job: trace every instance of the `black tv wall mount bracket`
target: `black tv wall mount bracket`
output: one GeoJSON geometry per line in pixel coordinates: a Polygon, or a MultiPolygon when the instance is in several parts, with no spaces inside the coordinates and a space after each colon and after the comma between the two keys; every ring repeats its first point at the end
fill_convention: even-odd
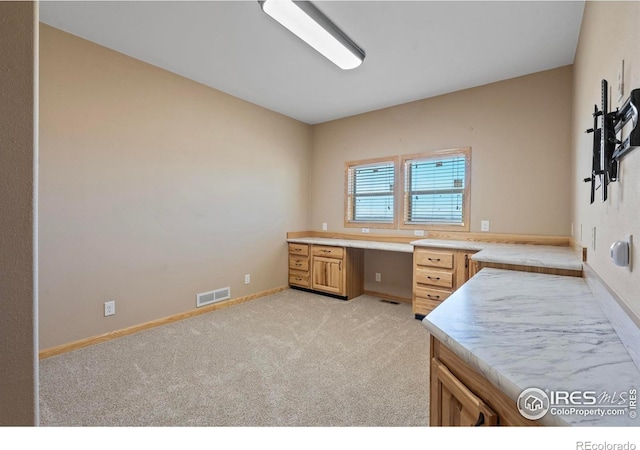
{"type": "Polygon", "coordinates": [[[618,181],[618,168],[620,159],[627,153],[640,145],[640,129],[638,125],[639,117],[638,112],[640,105],[640,89],[633,89],[621,108],[608,112],[608,81],[603,79],[601,83],[601,109],[595,104],[593,115],[593,127],[585,131],[589,133],[593,133],[592,164],[591,176],[584,179],[584,182],[591,182],[591,204],[595,199],[595,190],[601,189],[603,203],[608,197],[608,183],[618,181]],[[628,133],[625,138],[622,133],[628,133]]]}

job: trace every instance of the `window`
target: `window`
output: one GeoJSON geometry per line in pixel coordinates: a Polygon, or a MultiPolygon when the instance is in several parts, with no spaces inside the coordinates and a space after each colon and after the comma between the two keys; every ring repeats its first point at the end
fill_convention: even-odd
{"type": "Polygon", "coordinates": [[[397,158],[380,159],[351,162],[346,162],[345,179],[345,227],[396,228],[396,186],[397,158]]]}
{"type": "Polygon", "coordinates": [[[469,215],[470,148],[457,149],[440,151],[429,154],[406,156],[402,158],[402,170],[404,191],[403,202],[403,210],[401,228],[425,228],[447,230],[469,230],[469,215]]]}

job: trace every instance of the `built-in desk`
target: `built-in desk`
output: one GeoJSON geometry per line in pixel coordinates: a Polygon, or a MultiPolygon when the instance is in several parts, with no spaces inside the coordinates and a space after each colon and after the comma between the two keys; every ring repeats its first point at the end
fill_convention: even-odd
{"type": "Polygon", "coordinates": [[[289,286],[348,299],[364,294],[364,250],[378,250],[413,254],[412,297],[413,312],[417,319],[421,319],[436,307],[482,268],[494,268],[561,275],[582,276],[582,261],[569,246],[521,244],[445,239],[423,239],[407,242],[385,242],[381,240],[371,240],[309,236],[289,238],[289,286]]]}
{"type": "Polygon", "coordinates": [[[413,302],[413,313],[417,319],[422,319],[483,268],[492,268],[578,277],[582,276],[582,261],[569,246],[534,245],[456,240],[423,239],[411,242],[414,247],[413,302]]]}
{"type": "Polygon", "coordinates": [[[347,300],[364,294],[364,250],[378,250],[408,253],[414,253],[412,244],[374,241],[309,237],[287,239],[289,247],[289,285],[293,288],[308,290],[347,300]]]}

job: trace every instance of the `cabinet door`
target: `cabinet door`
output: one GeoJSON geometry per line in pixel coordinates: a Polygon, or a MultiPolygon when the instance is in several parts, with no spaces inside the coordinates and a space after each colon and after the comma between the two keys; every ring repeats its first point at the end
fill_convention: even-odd
{"type": "Polygon", "coordinates": [[[318,290],[339,295],[344,295],[343,260],[339,259],[314,256],[312,263],[312,289],[318,290]]]}
{"type": "Polygon", "coordinates": [[[430,422],[431,426],[483,426],[496,425],[498,420],[496,414],[478,397],[472,392],[459,380],[437,359],[431,359],[431,413],[430,422]]]}

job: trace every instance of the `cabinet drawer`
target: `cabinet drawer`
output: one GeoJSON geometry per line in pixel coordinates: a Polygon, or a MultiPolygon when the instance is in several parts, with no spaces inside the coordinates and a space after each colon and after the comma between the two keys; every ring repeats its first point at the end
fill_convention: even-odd
{"type": "Polygon", "coordinates": [[[302,272],[294,270],[289,271],[289,284],[303,287],[308,288],[310,287],[309,278],[309,272],[302,272]]]}
{"type": "Polygon", "coordinates": [[[342,259],[344,255],[344,247],[319,246],[315,245],[312,248],[312,254],[315,256],[319,256],[333,258],[338,258],[342,259]]]}
{"type": "Polygon", "coordinates": [[[303,244],[289,243],[289,252],[290,254],[303,255],[305,256],[309,254],[309,245],[307,244],[303,244]]]}
{"type": "Polygon", "coordinates": [[[451,289],[453,286],[453,273],[449,272],[433,270],[421,267],[416,267],[416,282],[422,284],[451,289]]]}
{"type": "Polygon", "coordinates": [[[430,299],[416,296],[413,301],[413,314],[427,315],[434,309],[441,304],[441,301],[435,300],[430,299]]]}
{"type": "Polygon", "coordinates": [[[445,291],[443,290],[431,289],[423,287],[415,287],[415,296],[425,299],[425,300],[441,302],[443,301],[451,295],[451,292],[445,291]]]}
{"type": "Polygon", "coordinates": [[[309,260],[307,256],[290,255],[289,262],[289,267],[296,270],[308,272],[309,268],[309,260]]]}
{"type": "Polygon", "coordinates": [[[415,259],[415,263],[418,265],[441,268],[453,269],[453,262],[454,258],[453,253],[449,252],[443,252],[421,249],[416,249],[415,259]]]}

